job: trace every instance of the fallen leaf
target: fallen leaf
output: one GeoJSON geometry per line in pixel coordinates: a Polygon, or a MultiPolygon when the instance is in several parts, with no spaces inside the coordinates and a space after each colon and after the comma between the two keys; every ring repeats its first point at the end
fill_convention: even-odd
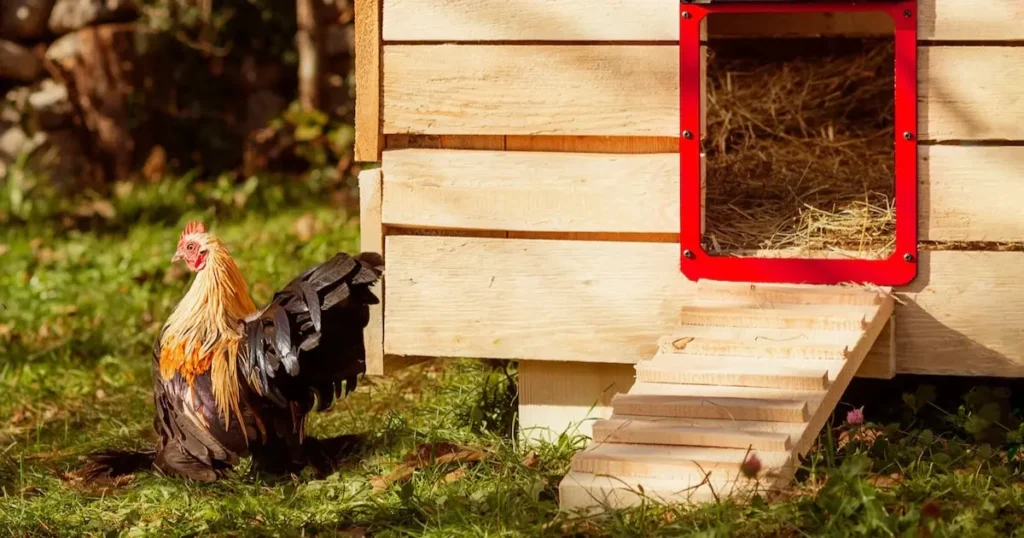
{"type": "Polygon", "coordinates": [[[694,337],[685,337],[673,341],[672,344],[673,348],[677,350],[683,350],[690,342],[694,340],[694,337]]]}
{"type": "Polygon", "coordinates": [[[373,487],[374,493],[379,493],[388,489],[391,485],[411,479],[414,473],[415,467],[405,464],[396,467],[390,474],[374,476],[370,479],[370,483],[373,487]]]}
{"type": "Polygon", "coordinates": [[[8,424],[12,426],[17,426],[25,421],[29,414],[27,407],[22,406],[17,408],[9,419],[8,424]]]}
{"type": "Polygon", "coordinates": [[[873,445],[876,440],[884,435],[884,432],[875,428],[854,428],[856,429],[846,430],[840,433],[837,446],[841,449],[851,442],[855,441],[864,443],[868,445],[873,445]]]}
{"type": "Polygon", "coordinates": [[[438,457],[435,461],[439,464],[476,462],[481,461],[486,458],[484,452],[472,449],[465,449],[452,454],[448,454],[438,457]]]}
{"type": "Polygon", "coordinates": [[[418,445],[414,452],[405,457],[404,463],[408,465],[419,466],[428,465],[432,463],[441,456],[449,455],[462,450],[458,445],[448,442],[437,442],[435,443],[426,443],[418,445]]]}
{"type": "Polygon", "coordinates": [[[539,457],[536,452],[530,451],[524,458],[522,462],[523,465],[528,468],[536,468],[539,464],[539,457]]]}
{"type": "Polygon", "coordinates": [[[459,468],[446,474],[443,480],[446,484],[450,484],[459,480],[465,475],[466,469],[464,468],[459,468]]]}

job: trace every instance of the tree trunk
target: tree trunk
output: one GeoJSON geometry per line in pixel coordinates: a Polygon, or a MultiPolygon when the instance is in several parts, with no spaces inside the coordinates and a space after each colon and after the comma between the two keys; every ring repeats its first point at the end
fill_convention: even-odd
{"type": "Polygon", "coordinates": [[[298,54],[298,94],[301,107],[305,110],[311,110],[318,109],[321,103],[321,95],[320,86],[321,82],[322,60],[321,33],[316,15],[315,0],[296,0],[296,12],[298,31],[296,35],[296,46],[298,54]]]}

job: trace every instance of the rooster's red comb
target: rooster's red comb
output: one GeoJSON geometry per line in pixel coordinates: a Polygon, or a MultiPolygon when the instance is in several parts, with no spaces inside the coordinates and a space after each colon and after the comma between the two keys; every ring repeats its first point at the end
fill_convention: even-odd
{"type": "Polygon", "coordinates": [[[190,221],[186,226],[181,235],[181,239],[189,235],[197,233],[205,233],[206,231],[205,227],[203,223],[198,221],[190,221]]]}

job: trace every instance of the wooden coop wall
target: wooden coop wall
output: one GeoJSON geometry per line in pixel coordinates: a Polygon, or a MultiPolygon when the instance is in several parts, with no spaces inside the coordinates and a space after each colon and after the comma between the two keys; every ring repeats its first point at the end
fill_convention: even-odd
{"type": "MultiPolygon", "coordinates": [[[[376,312],[369,372],[378,374],[417,357],[472,357],[521,360],[523,414],[543,423],[547,406],[588,408],[602,391],[597,417],[615,392],[625,391],[633,381],[633,364],[654,354],[656,338],[678,323],[679,309],[696,288],[678,272],[678,0],[357,0],[357,159],[382,165],[362,175],[364,247],[383,249],[387,264],[382,312],[376,312]]],[[[1024,1],[924,0],[919,1],[920,273],[914,284],[898,289],[895,370],[908,373],[1024,376],[1024,289],[1020,276],[1024,261],[1024,222],[1019,207],[1024,198],[1024,63],[1024,1]]],[[[876,35],[891,31],[883,15],[835,15],[814,19],[819,34],[876,35]]],[[[733,20],[707,29],[712,36],[787,35],[795,28],[792,18],[779,16],[733,20]]],[[[890,339],[883,339],[875,355],[886,356],[890,339]]],[[[861,374],[889,376],[884,360],[879,369],[861,374]]]]}

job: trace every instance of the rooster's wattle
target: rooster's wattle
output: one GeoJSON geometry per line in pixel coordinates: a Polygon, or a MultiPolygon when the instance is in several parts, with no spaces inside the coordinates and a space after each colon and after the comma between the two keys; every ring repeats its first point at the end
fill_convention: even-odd
{"type": "Polygon", "coordinates": [[[122,474],[150,464],[165,473],[210,482],[237,463],[240,457],[252,455],[254,469],[275,473],[295,472],[310,464],[322,472],[331,469],[331,454],[345,438],[321,440],[304,435],[306,416],[315,409],[321,411],[355,388],[358,376],[366,372],[363,333],[369,318],[369,306],[379,301],[370,289],[381,276],[382,260],[378,254],[364,253],[354,257],[341,253],[297,277],[275,295],[268,306],[258,310],[249,296],[247,285],[226,247],[199,223],[190,223],[181,235],[173,261],[181,259],[196,276],[188,292],[170,315],[154,347],[153,380],[158,445],[152,453],[103,452],[94,455],[90,474],[122,474]]]}

